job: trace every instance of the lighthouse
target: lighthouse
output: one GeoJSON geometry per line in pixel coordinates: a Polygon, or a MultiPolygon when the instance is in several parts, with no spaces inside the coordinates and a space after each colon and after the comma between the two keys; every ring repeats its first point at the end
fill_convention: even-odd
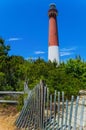
{"type": "Polygon", "coordinates": [[[48,60],[50,60],[52,62],[56,61],[58,65],[60,64],[59,51],[59,45],[58,34],[57,19],[58,12],[56,8],[56,6],[53,2],[51,5],[50,3],[49,12],[48,10],[49,22],[49,32],[48,47],[48,60]]]}

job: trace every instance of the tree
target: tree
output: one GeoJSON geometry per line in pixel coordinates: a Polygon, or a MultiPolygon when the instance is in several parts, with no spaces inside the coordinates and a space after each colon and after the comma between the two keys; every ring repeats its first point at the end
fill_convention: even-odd
{"type": "Polygon", "coordinates": [[[4,57],[8,55],[8,51],[10,50],[10,46],[9,45],[5,45],[5,41],[1,38],[0,39],[0,59],[2,56],[2,59],[4,55],[4,57]]]}
{"type": "Polygon", "coordinates": [[[1,82],[0,80],[1,84],[0,82],[0,88],[4,89],[3,88],[3,86],[5,86],[7,84],[6,79],[6,73],[8,73],[7,65],[8,59],[9,58],[8,53],[10,49],[10,46],[6,45],[5,46],[5,42],[1,37],[0,40],[0,74],[1,82]],[[3,80],[3,85],[2,82],[2,78],[3,80]]]}

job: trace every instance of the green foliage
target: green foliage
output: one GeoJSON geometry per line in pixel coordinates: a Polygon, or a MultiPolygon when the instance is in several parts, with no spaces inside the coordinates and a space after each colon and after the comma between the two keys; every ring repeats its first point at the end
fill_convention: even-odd
{"type": "MultiPolygon", "coordinates": [[[[45,80],[45,82],[49,88],[51,94],[52,93],[56,90],[62,92],[60,91],[64,91],[66,96],[70,98],[71,95],[77,95],[80,89],[86,89],[86,62],[82,61],[80,57],[81,56],[78,56],[74,59],[70,59],[64,63],[64,62],[62,63],[58,66],[56,62],[54,61],[53,63],[50,61],[47,62],[42,59],[39,58],[36,60],[35,61],[31,59],[29,60],[25,60],[23,57],[19,56],[13,56],[15,55],[9,56],[9,54],[10,46],[6,45],[5,44],[4,40],[0,38],[0,90],[11,90],[22,91],[24,88],[24,81],[27,80],[28,80],[28,84],[30,89],[32,89],[35,85],[39,83],[40,79],[45,80]]],[[[21,97],[19,100],[22,99],[21,97]]]]}
{"type": "Polygon", "coordinates": [[[5,79],[5,73],[1,72],[0,73],[0,90],[4,89],[3,88],[2,86],[4,85],[5,79]]]}
{"type": "Polygon", "coordinates": [[[9,55],[8,54],[9,49],[10,51],[10,46],[9,45],[5,45],[4,42],[4,41],[1,37],[0,40],[0,58],[1,56],[5,58],[5,56],[9,55]]]}
{"type": "Polygon", "coordinates": [[[19,112],[22,108],[24,102],[24,98],[23,95],[20,95],[18,98],[19,105],[18,103],[17,108],[17,109],[19,112]]]}

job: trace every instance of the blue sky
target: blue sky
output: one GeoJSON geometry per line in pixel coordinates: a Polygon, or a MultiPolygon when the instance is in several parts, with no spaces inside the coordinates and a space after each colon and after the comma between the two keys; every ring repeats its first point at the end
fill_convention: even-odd
{"type": "Polygon", "coordinates": [[[74,58],[76,55],[80,55],[82,59],[86,60],[86,0],[0,0],[0,36],[5,39],[6,44],[9,44],[11,47],[10,55],[20,55],[27,59],[29,58],[33,58],[34,59],[38,57],[45,58],[43,59],[47,60],[48,50],[48,14],[49,4],[52,3],[56,3],[57,8],[59,12],[58,17],[58,29],[59,35],[60,55],[60,59],[62,60],[66,60],[70,58],[74,58]]]}

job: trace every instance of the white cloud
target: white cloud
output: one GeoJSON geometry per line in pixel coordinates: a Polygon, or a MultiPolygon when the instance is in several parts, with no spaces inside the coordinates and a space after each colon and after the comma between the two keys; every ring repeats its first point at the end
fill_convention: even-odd
{"type": "Polygon", "coordinates": [[[13,38],[14,37],[10,38],[6,41],[18,41],[23,39],[21,38],[17,38],[15,37],[13,38]]]}
{"type": "Polygon", "coordinates": [[[42,51],[35,51],[35,54],[44,54],[46,52],[42,51]]]}
{"type": "Polygon", "coordinates": [[[62,48],[61,51],[72,51],[76,50],[76,47],[71,47],[73,48],[62,48]]]}
{"type": "Polygon", "coordinates": [[[73,53],[67,52],[60,52],[60,56],[67,56],[72,54],[73,53]]]}
{"type": "Polygon", "coordinates": [[[76,49],[76,47],[71,47],[73,48],[62,48],[60,52],[60,56],[65,56],[72,55],[76,49]]]}

